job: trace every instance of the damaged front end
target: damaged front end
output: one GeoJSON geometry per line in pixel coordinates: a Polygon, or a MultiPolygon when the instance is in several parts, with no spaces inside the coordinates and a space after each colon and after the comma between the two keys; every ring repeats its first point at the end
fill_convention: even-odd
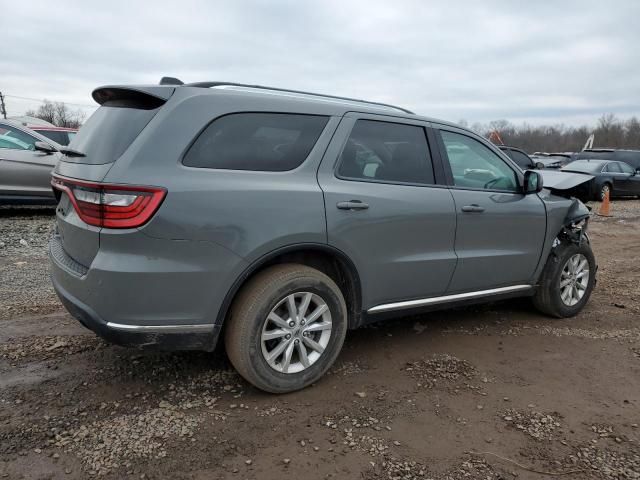
{"type": "Polygon", "coordinates": [[[568,198],[574,197],[584,202],[589,201],[592,195],[593,182],[594,176],[587,174],[565,172],[561,171],[541,170],[537,172],[542,176],[544,188],[550,190],[553,194],[568,198]]]}
{"type": "Polygon", "coordinates": [[[591,212],[581,199],[585,198],[588,194],[590,184],[594,176],[588,175],[560,172],[541,172],[543,177],[544,184],[544,188],[548,189],[552,195],[563,197],[571,202],[566,211],[566,215],[562,222],[562,227],[555,239],[554,238],[553,248],[564,241],[574,243],[580,245],[585,241],[589,241],[588,237],[586,233],[591,212]]]}
{"type": "Polygon", "coordinates": [[[564,242],[574,243],[580,246],[584,242],[590,243],[587,233],[589,218],[591,214],[588,208],[579,200],[573,197],[572,199],[574,203],[571,207],[566,219],[566,222],[554,240],[553,244],[553,248],[564,242]]]}
{"type": "MultiPolygon", "coordinates": [[[[580,246],[590,242],[587,232],[591,213],[590,209],[583,203],[582,199],[586,199],[594,177],[590,175],[543,170],[538,172],[543,176],[543,189],[538,195],[544,203],[547,213],[547,233],[542,258],[548,258],[549,254],[562,244],[575,244],[580,246]]],[[[538,273],[540,273],[545,262],[541,262],[538,273]]]]}

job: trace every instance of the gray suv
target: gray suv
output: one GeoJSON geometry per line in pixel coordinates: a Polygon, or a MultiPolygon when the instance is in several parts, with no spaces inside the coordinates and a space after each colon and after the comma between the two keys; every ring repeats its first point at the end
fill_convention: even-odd
{"type": "Polygon", "coordinates": [[[58,198],[56,231],[50,242],[53,285],[66,308],[84,325],[114,343],[172,349],[213,350],[222,335],[231,364],[252,384],[271,393],[298,390],[318,380],[339,355],[347,330],[396,315],[527,295],[541,312],[558,317],[574,316],[585,306],[595,282],[596,265],[586,233],[589,210],[569,194],[571,186],[592,179],[587,175],[556,173],[548,185],[540,172],[522,170],[495,146],[471,131],[390,105],[282,89],[217,82],[185,84],[173,79],[154,86],[107,86],[96,89],[92,96],[101,106],[80,130],[56,168],[51,182],[58,198]]]}

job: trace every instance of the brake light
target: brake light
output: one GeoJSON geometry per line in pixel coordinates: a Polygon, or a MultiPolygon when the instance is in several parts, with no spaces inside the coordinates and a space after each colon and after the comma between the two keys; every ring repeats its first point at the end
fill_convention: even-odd
{"type": "Polygon", "coordinates": [[[93,226],[108,228],[135,228],[144,225],[156,212],[166,195],[166,189],[159,187],[122,185],[85,182],[53,174],[51,182],[53,188],[65,192],[69,197],[79,217],[86,223],[93,226]]]}

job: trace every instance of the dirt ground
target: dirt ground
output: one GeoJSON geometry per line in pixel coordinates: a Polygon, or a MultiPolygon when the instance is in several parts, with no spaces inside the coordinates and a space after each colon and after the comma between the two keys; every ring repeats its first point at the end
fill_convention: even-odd
{"type": "Polygon", "coordinates": [[[0,209],[0,477],[38,479],[124,478],[219,479],[413,479],[490,479],[591,478],[640,479],[640,200],[620,200],[613,203],[613,218],[595,217],[589,229],[599,265],[598,283],[588,306],[576,319],[553,320],[536,313],[525,299],[401,319],[351,332],[336,365],[320,383],[295,394],[275,396],[256,391],[233,372],[222,353],[156,353],[126,349],[106,344],[84,329],[61,308],[48,283],[45,243],[53,218],[51,209],[0,209]]]}

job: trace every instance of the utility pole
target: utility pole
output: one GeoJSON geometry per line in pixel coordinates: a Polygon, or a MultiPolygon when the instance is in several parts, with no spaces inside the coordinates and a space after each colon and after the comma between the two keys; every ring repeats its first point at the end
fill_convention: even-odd
{"type": "Polygon", "coordinates": [[[3,116],[4,119],[8,118],[7,117],[5,104],[4,99],[2,92],[0,92],[0,112],[3,116]]]}

